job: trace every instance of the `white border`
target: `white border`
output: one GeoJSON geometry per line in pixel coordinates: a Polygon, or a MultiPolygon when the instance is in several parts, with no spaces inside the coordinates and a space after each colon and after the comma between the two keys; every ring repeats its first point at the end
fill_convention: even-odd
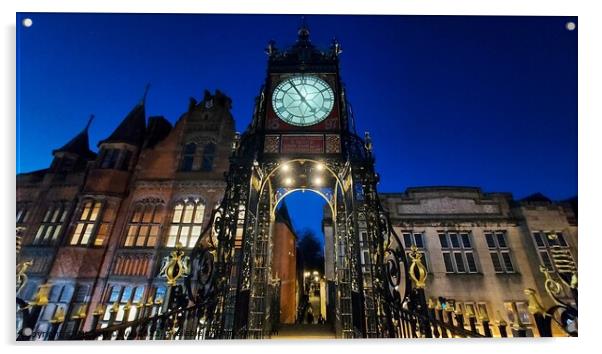
{"type": "MultiPolygon", "coordinates": [[[[602,148],[600,126],[602,93],[600,89],[602,54],[600,43],[602,43],[600,9],[594,1],[559,0],[514,0],[498,1],[476,0],[414,0],[410,1],[374,0],[361,2],[352,0],[305,0],[294,4],[276,0],[225,0],[213,1],[173,0],[167,1],[137,0],[56,0],[50,1],[17,0],[1,3],[2,33],[1,69],[4,82],[0,89],[0,106],[5,111],[1,121],[3,164],[3,194],[11,197],[5,198],[0,212],[4,257],[5,290],[1,292],[4,318],[0,322],[4,346],[13,346],[5,349],[12,352],[23,351],[78,353],[82,350],[91,353],[104,353],[108,350],[142,350],[148,353],[161,353],[177,351],[202,351],[281,352],[285,350],[295,353],[323,350],[352,352],[397,351],[461,353],[490,351],[503,352],[518,350],[571,353],[598,346],[601,326],[599,300],[600,294],[599,269],[596,238],[600,237],[595,220],[600,218],[599,213],[602,198],[600,185],[602,181],[600,152],[602,148]],[[159,13],[306,13],[384,14],[483,15],[539,15],[578,16],[579,52],[579,147],[580,232],[584,235],[580,245],[581,315],[579,339],[523,340],[513,339],[504,341],[498,340],[369,341],[307,342],[268,342],[254,341],[166,343],[162,344],[134,343],[113,343],[100,345],[96,343],[47,343],[41,347],[14,344],[13,304],[14,230],[13,224],[15,189],[15,16],[16,12],[136,12],[159,13]]],[[[558,137],[551,137],[551,143],[558,137]]]]}

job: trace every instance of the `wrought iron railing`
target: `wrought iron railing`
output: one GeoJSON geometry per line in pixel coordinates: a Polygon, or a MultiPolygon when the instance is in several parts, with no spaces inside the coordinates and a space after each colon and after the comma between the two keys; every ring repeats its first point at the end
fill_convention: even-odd
{"type": "MultiPolygon", "coordinates": [[[[211,292],[198,291],[194,302],[190,297],[190,283],[178,284],[178,280],[184,276],[186,268],[181,247],[176,247],[164,269],[169,288],[166,297],[166,304],[149,302],[135,305],[129,303],[120,309],[120,303],[114,303],[108,310],[100,306],[92,313],[91,330],[84,332],[80,331],[86,319],[86,306],[81,307],[67,319],[64,311],[57,310],[46,332],[37,334],[34,330],[41,312],[48,303],[49,284],[43,284],[32,301],[27,302],[17,297],[17,311],[21,320],[17,340],[21,341],[34,340],[176,340],[218,338],[222,337],[211,332],[216,298],[211,292]],[[135,319],[129,320],[133,306],[137,306],[135,319]],[[120,311],[125,322],[117,323],[117,316],[120,311]],[[156,305],[163,306],[164,312],[153,311],[156,305]]],[[[511,329],[498,312],[498,320],[492,323],[487,315],[482,312],[479,317],[470,309],[441,299],[427,299],[425,292],[427,272],[422,263],[420,254],[414,246],[409,253],[409,259],[392,257],[387,272],[393,292],[384,295],[391,300],[386,303],[389,323],[379,331],[381,337],[416,338],[476,338],[497,336],[508,337],[511,329]],[[403,285],[404,275],[399,268],[394,267],[396,263],[406,265],[405,278],[411,279],[403,297],[397,289],[403,285]]],[[[540,337],[549,337],[560,334],[578,336],[577,274],[555,274],[542,266],[541,271],[545,278],[545,289],[554,302],[553,306],[544,309],[534,289],[525,289],[529,312],[533,315],[535,327],[540,337]]],[[[201,285],[205,283],[204,274],[214,267],[207,257],[200,257],[201,269],[197,275],[201,285]]],[[[511,328],[512,337],[526,337],[529,331],[517,320],[511,328]]],[[[363,337],[362,331],[353,327],[353,337],[363,337]]],[[[243,326],[236,337],[244,337],[247,328],[243,326]]],[[[24,285],[22,281],[17,283],[17,290],[24,285]]],[[[399,257],[405,257],[405,253],[396,252],[399,257]]]]}

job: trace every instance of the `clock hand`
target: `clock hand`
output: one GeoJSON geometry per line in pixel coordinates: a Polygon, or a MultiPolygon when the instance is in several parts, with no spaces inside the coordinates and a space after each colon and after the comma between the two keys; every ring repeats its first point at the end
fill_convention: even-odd
{"type": "Polygon", "coordinates": [[[309,104],[305,98],[301,93],[297,87],[291,82],[292,87],[293,87],[300,97],[302,102],[306,104],[308,106],[312,113],[315,113],[316,109],[309,104]]]}

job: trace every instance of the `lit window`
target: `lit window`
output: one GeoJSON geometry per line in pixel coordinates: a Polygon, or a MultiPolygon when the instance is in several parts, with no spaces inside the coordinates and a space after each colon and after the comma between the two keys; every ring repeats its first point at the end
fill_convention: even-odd
{"type": "Polygon", "coordinates": [[[569,267],[575,267],[574,259],[570,251],[570,248],[562,232],[546,231],[537,231],[532,233],[533,239],[542,265],[546,267],[550,271],[555,271],[557,270],[554,264],[554,256],[558,259],[562,258],[562,264],[569,267]],[[567,258],[571,264],[567,264],[567,258]]]}
{"type": "Polygon", "coordinates": [[[136,205],[132,214],[129,225],[127,229],[127,233],[124,246],[128,247],[154,247],[156,243],[159,234],[161,218],[161,204],[147,204],[145,203],[136,205]]]}
{"type": "Polygon", "coordinates": [[[94,237],[94,233],[96,230],[96,238],[94,241],[94,245],[98,246],[103,244],[108,232],[108,224],[102,223],[97,227],[101,218],[100,216],[102,207],[102,202],[93,200],[85,200],[82,205],[81,213],[73,231],[70,241],[70,245],[89,245],[94,237]]]}
{"type": "Polygon", "coordinates": [[[136,319],[138,307],[134,305],[141,303],[143,300],[144,286],[132,287],[134,286],[128,286],[114,285],[111,289],[107,300],[105,304],[105,312],[101,322],[101,327],[107,327],[109,321],[111,316],[111,308],[114,303],[118,303],[118,309],[113,324],[120,323],[126,321],[132,321],[136,319]],[[129,301],[131,305],[127,320],[125,317],[125,306],[129,301]]]}
{"type": "Polygon", "coordinates": [[[196,243],[202,231],[203,220],[205,208],[204,204],[199,201],[196,202],[190,201],[175,204],[171,226],[170,227],[166,244],[167,247],[175,247],[178,242],[182,244],[185,247],[192,248],[196,243]]]}
{"type": "Polygon", "coordinates": [[[28,212],[28,208],[26,204],[20,203],[22,204],[17,204],[16,215],[16,224],[21,224],[27,221],[28,212]]]}
{"type": "Polygon", "coordinates": [[[66,204],[59,203],[59,204],[52,205],[48,208],[36,233],[33,244],[43,245],[56,243],[62,230],[68,211],[66,204]]]}
{"type": "Polygon", "coordinates": [[[477,273],[478,271],[477,263],[472,245],[470,233],[464,232],[448,231],[450,232],[440,232],[438,234],[441,247],[446,273],[477,273]]]}
{"type": "Polygon", "coordinates": [[[490,256],[496,273],[515,273],[516,271],[509,249],[505,231],[489,231],[485,233],[486,242],[489,249],[490,256]]]}
{"type": "MultiPolygon", "coordinates": [[[[59,309],[63,310],[66,316],[64,317],[67,319],[68,310],[74,293],[74,286],[70,284],[56,284],[52,286],[48,295],[48,304],[44,307],[37,323],[37,330],[49,327],[51,321],[59,309]]],[[[65,333],[71,329],[69,320],[63,326],[61,330],[65,333]]]]}
{"type": "Polygon", "coordinates": [[[504,302],[504,306],[508,319],[511,324],[517,324],[517,319],[520,324],[527,325],[531,325],[531,317],[528,310],[528,304],[523,301],[513,301],[509,302],[504,302]]]}
{"type": "Polygon", "coordinates": [[[424,236],[423,233],[417,232],[407,231],[403,231],[402,233],[405,251],[408,262],[412,262],[410,256],[412,246],[416,246],[418,252],[422,257],[421,259],[423,264],[429,272],[428,262],[424,240],[424,236]]]}

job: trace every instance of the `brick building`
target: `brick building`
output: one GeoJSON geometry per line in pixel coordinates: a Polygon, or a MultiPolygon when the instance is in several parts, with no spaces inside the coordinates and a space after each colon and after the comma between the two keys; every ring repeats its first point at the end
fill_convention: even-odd
{"type": "MultiPolygon", "coordinates": [[[[20,260],[32,260],[34,265],[28,270],[29,281],[18,296],[30,300],[41,283],[51,283],[49,303],[41,313],[36,330],[46,331],[50,320],[60,307],[65,311],[67,320],[75,313],[91,313],[102,305],[105,312],[104,321],[108,318],[110,304],[120,303],[117,322],[123,321],[123,308],[128,302],[135,305],[148,298],[156,303],[152,310],[156,312],[165,293],[165,279],[158,276],[163,259],[178,242],[188,249],[195,244],[214,207],[221,199],[225,187],[224,174],[228,168],[228,159],[234,137],[234,121],[230,113],[231,100],[221,92],[207,93],[199,103],[191,98],[188,109],[173,126],[163,117],[146,117],[144,100],[135,105],[112,134],[98,143],[98,153],[90,151],[88,133],[90,123],[70,141],[53,152],[54,160],[49,168],[17,175],[17,227],[24,227],[20,260]]],[[[73,321],[66,321],[63,330],[70,330],[73,321]]],[[[135,319],[136,306],[128,315],[135,319]]],[[[89,328],[91,315],[83,329],[89,328]]]]}

